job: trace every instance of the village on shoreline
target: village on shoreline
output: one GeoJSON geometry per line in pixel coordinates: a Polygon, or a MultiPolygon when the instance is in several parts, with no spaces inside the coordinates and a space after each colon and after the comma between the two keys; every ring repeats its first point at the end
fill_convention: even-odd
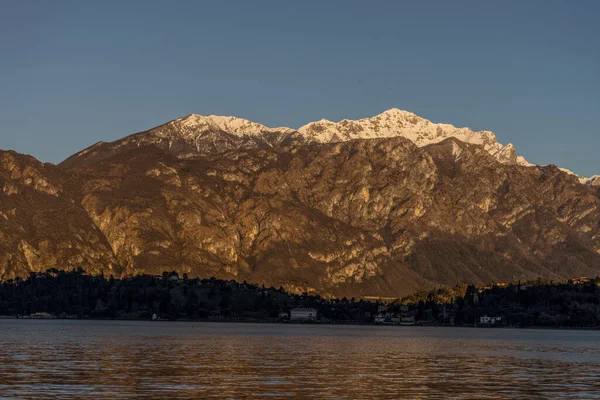
{"type": "Polygon", "coordinates": [[[0,283],[0,318],[183,321],[265,323],[417,326],[596,328],[600,327],[600,279],[578,278],[562,283],[545,282],[541,281],[511,284],[495,284],[480,288],[470,285],[462,285],[452,289],[441,288],[392,301],[344,299],[324,299],[317,295],[287,293],[282,288],[278,289],[226,280],[189,278],[172,272],[158,276],[144,275],[121,279],[87,275],[81,270],[67,272],[53,269],[43,273],[33,273],[26,279],[17,279],[0,283]]]}

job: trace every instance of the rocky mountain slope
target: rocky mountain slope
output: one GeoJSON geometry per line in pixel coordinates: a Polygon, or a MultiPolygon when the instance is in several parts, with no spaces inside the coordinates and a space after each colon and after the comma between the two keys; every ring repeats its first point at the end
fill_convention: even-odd
{"type": "Polygon", "coordinates": [[[82,267],[90,272],[105,271],[118,275],[175,270],[201,276],[212,275],[337,296],[400,296],[422,288],[466,282],[480,283],[546,277],[557,279],[600,274],[600,190],[553,166],[532,166],[498,143],[493,134],[431,123],[405,112],[393,109],[373,119],[334,123],[322,121],[298,129],[274,128],[230,117],[204,117],[192,115],[112,143],[99,143],[67,159],[59,168],[15,153],[2,153],[0,215],[7,223],[1,225],[0,278],[7,278],[51,267],[82,267]]]}
{"type": "Polygon", "coordinates": [[[155,128],[110,143],[100,142],[70,157],[59,165],[64,168],[70,168],[87,165],[93,163],[124,151],[148,145],[154,145],[180,158],[190,159],[197,158],[210,154],[222,153],[229,150],[246,149],[269,148],[307,142],[305,138],[293,129],[287,128],[269,128],[263,125],[235,117],[209,116],[201,116],[192,114],[186,117],[174,120],[155,128]]]}
{"type": "Polygon", "coordinates": [[[81,265],[86,266],[90,272],[110,272],[117,261],[105,236],[89,217],[86,211],[80,203],[75,201],[76,188],[67,173],[50,164],[43,164],[33,158],[12,152],[0,151],[0,241],[0,278],[12,278],[18,276],[25,276],[31,271],[44,271],[49,268],[74,267],[81,265]]]}

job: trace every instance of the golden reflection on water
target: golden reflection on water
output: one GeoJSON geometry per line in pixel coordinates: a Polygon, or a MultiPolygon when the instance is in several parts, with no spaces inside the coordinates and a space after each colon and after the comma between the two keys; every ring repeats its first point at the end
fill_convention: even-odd
{"type": "Polygon", "coordinates": [[[312,397],[337,399],[396,398],[424,399],[429,398],[481,399],[600,398],[600,331],[574,331],[348,326],[241,324],[158,322],[0,320],[0,398],[193,398],[308,398],[312,397]]]}

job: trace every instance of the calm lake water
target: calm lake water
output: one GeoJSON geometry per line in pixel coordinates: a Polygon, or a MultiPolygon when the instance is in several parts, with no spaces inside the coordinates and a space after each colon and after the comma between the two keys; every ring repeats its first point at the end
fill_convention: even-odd
{"type": "Polygon", "coordinates": [[[287,397],[292,398],[442,398],[473,399],[600,398],[600,331],[580,331],[348,326],[148,322],[30,320],[0,320],[0,398],[243,398],[287,397]]]}

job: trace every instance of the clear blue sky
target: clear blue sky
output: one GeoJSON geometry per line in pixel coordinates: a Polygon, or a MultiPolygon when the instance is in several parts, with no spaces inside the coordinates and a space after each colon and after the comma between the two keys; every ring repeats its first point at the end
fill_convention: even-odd
{"type": "Polygon", "coordinates": [[[312,120],[368,117],[393,107],[408,110],[433,121],[495,131],[501,143],[515,143],[518,152],[534,163],[562,165],[584,175],[600,174],[600,128],[600,0],[457,1],[132,1],[47,1],[3,0],[0,4],[0,147],[34,155],[44,161],[57,162],[99,140],[110,141],[190,113],[236,115],[269,125],[298,127],[312,120]]]}

